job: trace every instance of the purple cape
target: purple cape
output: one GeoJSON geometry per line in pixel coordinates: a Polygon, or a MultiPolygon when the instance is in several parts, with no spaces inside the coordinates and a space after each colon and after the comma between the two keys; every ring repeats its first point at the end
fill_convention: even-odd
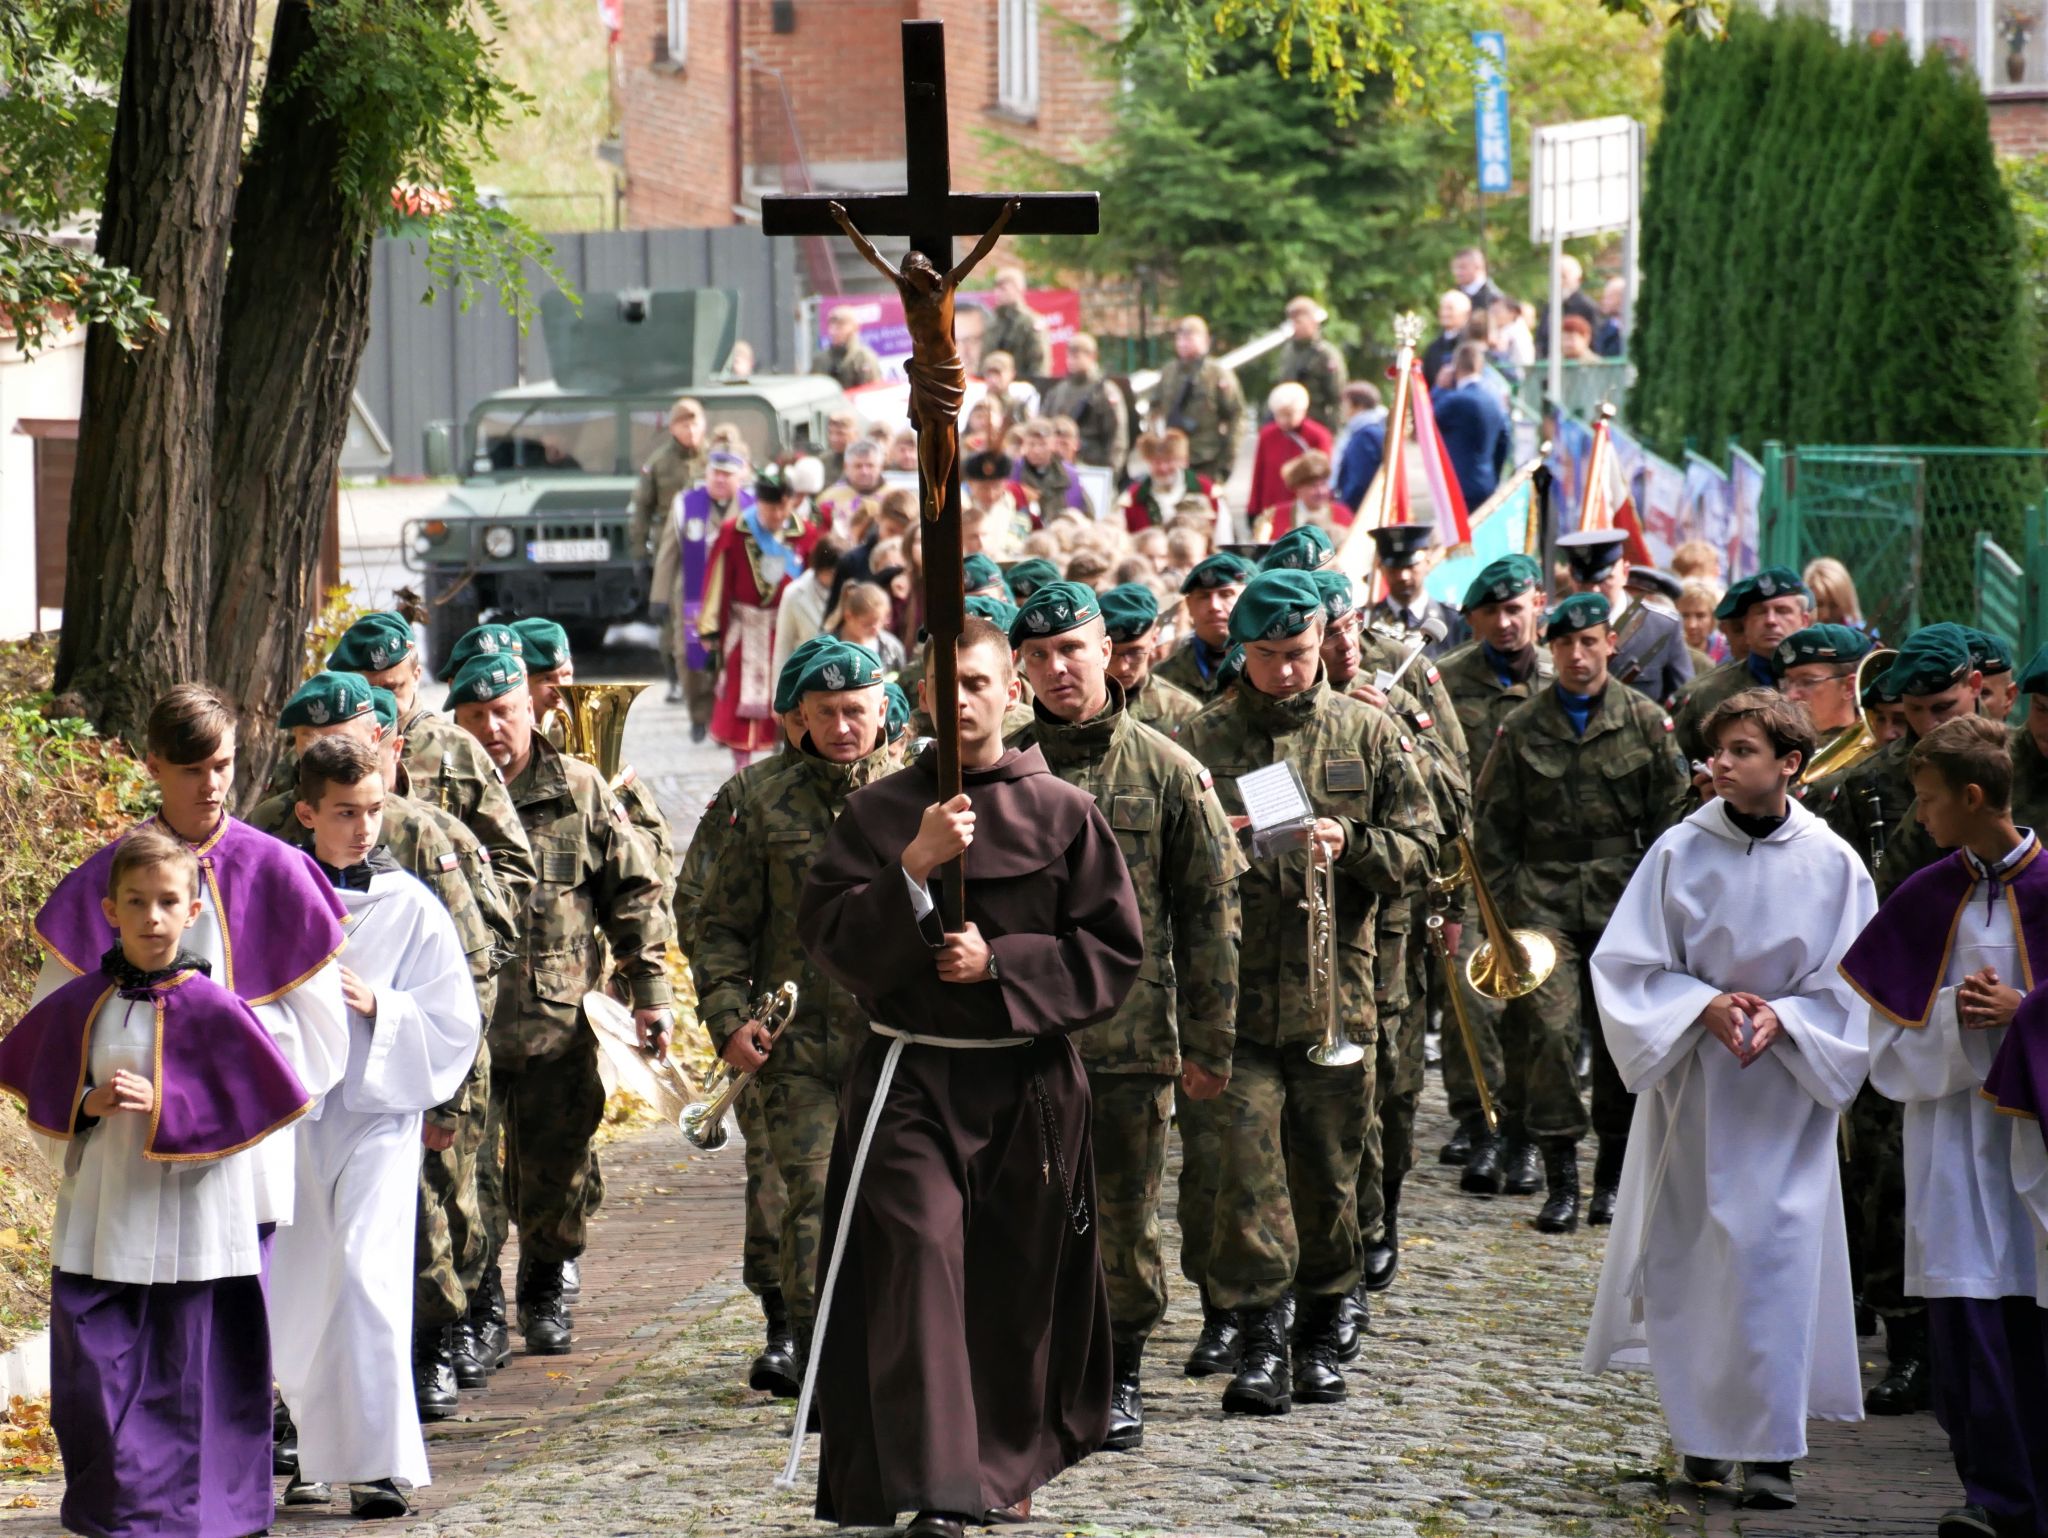
{"type": "MultiPolygon", "coordinates": [[[[707,488],[699,486],[685,493],[677,533],[680,557],[681,623],[686,639],[686,663],[692,670],[702,670],[706,664],[706,655],[696,629],[702,610],[709,552],[722,524],[714,516],[707,488]],[[694,537],[690,532],[694,522],[697,531],[694,537]]],[[[756,506],[752,491],[743,489],[735,497],[735,510],[742,513],[756,506]]]]}
{"type": "MultiPolygon", "coordinates": [[[[305,1113],[311,1100],[268,1033],[242,1001],[198,971],[184,971],[133,997],[147,1000],[155,1012],[156,1103],[144,1157],[164,1162],[217,1158],[240,1151],[305,1113]]],[[[68,1141],[87,1076],[92,1022],[118,985],[96,971],[72,980],[35,1006],[0,1043],[0,1086],[24,1100],[30,1125],[47,1136],[68,1141]]]]}
{"type": "Polygon", "coordinates": [[[2043,1110],[2048,1110],[2048,989],[2035,989],[2022,1002],[1987,1075],[1982,1092],[2003,1113],[2033,1120],[2046,1138],[2048,1129],[2042,1125],[2043,1110]]]}
{"type": "MultiPolygon", "coordinates": [[[[218,982],[249,1004],[269,1003],[304,982],[338,953],[344,943],[342,903],[309,855],[232,817],[224,817],[214,835],[193,848],[221,926],[224,954],[218,982]]],[[[63,879],[37,916],[34,931],[50,955],[75,974],[96,973],[100,959],[119,937],[102,912],[109,867],[119,840],[114,840],[63,879]]]]}
{"type": "MultiPolygon", "coordinates": [[[[1978,880],[1961,850],[1913,874],[1891,894],[1839,963],[1842,975],[1871,1006],[1901,1026],[1923,1028],[1945,976],[1962,910],[1978,880]]],[[[2042,846],[2038,843],[2004,882],[2003,897],[2009,906],[2020,945],[2024,978],[2010,981],[2023,992],[2031,992],[2048,972],[2048,861],[2041,860],[2042,846]]]]}

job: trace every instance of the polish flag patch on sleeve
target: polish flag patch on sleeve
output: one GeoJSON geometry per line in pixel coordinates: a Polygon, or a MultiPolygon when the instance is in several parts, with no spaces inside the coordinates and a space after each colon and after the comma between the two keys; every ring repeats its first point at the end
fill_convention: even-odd
{"type": "Polygon", "coordinates": [[[1675,731],[1675,725],[1673,719],[1667,715],[1662,718],[1662,728],[1667,734],[1675,731]]]}
{"type": "Polygon", "coordinates": [[[1204,791],[1213,791],[1213,776],[1207,768],[1201,768],[1198,772],[1199,781],[1204,791]]]}
{"type": "Polygon", "coordinates": [[[440,856],[438,863],[439,869],[445,872],[455,870],[459,864],[459,856],[451,851],[440,856]]]}

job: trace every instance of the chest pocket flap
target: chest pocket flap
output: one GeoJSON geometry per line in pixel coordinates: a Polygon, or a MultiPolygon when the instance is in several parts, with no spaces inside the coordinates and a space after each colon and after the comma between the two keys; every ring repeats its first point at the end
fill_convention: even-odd
{"type": "Polygon", "coordinates": [[[1571,749],[1561,744],[1526,739],[1518,745],[1519,755],[1530,770],[1546,779],[1562,779],[1568,772],[1574,755],[1571,749]]]}
{"type": "Polygon", "coordinates": [[[1632,741],[1626,747],[1617,749],[1603,755],[1601,767],[1603,774],[1610,779],[1623,779],[1644,770],[1652,763],[1652,750],[1640,741],[1632,741]]]}
{"type": "Polygon", "coordinates": [[[1157,803],[1154,795],[1143,793],[1115,793],[1111,799],[1111,825],[1115,830],[1135,832],[1150,832],[1155,828],[1157,821],[1157,803]]]}

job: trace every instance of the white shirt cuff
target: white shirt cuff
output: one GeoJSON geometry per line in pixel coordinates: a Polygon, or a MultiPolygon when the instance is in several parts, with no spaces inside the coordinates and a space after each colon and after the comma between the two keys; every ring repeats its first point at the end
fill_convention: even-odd
{"type": "Polygon", "coordinates": [[[906,868],[902,870],[911,897],[914,918],[921,922],[924,917],[934,911],[935,903],[927,887],[910,876],[906,868]]]}

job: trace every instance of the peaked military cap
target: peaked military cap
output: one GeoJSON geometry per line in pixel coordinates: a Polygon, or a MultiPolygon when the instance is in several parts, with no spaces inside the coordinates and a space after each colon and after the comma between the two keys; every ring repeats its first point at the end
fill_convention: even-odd
{"type": "Polygon", "coordinates": [[[1625,531],[1614,529],[1583,529],[1558,537],[1556,544],[1577,581],[1596,582],[1615,566],[1624,554],[1627,536],[1625,531]]]}
{"type": "Polygon", "coordinates": [[[963,479],[975,481],[1008,481],[1011,477],[1013,468],[1011,459],[1000,451],[992,450],[982,450],[967,457],[962,467],[963,479]]]}
{"type": "Polygon", "coordinates": [[[1674,574],[1652,566],[1631,566],[1625,581],[1625,588],[1648,594],[1657,594],[1674,602],[1683,594],[1683,581],[1674,574]]]}
{"type": "Polygon", "coordinates": [[[1430,523],[1386,524],[1369,531],[1378,549],[1380,564],[1391,569],[1404,569],[1420,563],[1423,550],[1435,537],[1435,525],[1430,523]]]}

